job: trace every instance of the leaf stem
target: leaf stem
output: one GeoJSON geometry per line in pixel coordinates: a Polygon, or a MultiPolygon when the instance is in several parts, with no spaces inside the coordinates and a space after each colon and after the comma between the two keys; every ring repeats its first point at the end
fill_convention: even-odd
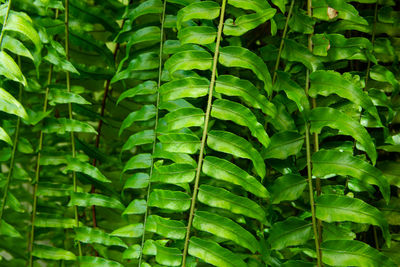
{"type": "MultiPolygon", "coordinates": [[[[65,0],[65,44],[66,60],[69,60],[69,0],[65,0]]],[[[76,158],[75,140],[73,131],[71,131],[70,133],[71,139],[72,158],[76,158]]],[[[67,92],[71,92],[70,78],[70,74],[69,71],[66,71],[66,78],[67,92]]],[[[73,182],[73,191],[77,193],[77,181],[76,172],[74,171],[72,172],[73,182]]],[[[78,208],[75,204],[74,208],[75,218],[76,227],[80,227],[79,226],[78,208]]],[[[73,120],[72,108],[72,104],[68,102],[68,107],[69,119],[73,120]]],[[[82,256],[82,250],[80,242],[78,240],[78,246],[79,256],[82,256]]]]}
{"type": "Polygon", "coordinates": [[[4,36],[4,33],[6,28],[9,15],[11,7],[12,1],[13,0],[9,0],[8,3],[6,12],[4,20],[3,25],[0,36],[0,46],[1,50],[3,50],[2,48],[2,44],[4,36]]]}
{"type": "Polygon", "coordinates": [[[227,0],[222,0],[221,10],[216,43],[213,62],[210,85],[209,89],[207,106],[205,115],[205,119],[202,137],[197,167],[191,204],[184,246],[183,256],[182,263],[182,267],[186,267],[186,261],[188,250],[189,241],[191,228],[194,215],[195,206],[196,200],[199,184],[200,177],[204,154],[204,152],[208,131],[208,126],[210,115],[212,103],[213,93],[217,72],[217,67],[220,45],[224,21],[224,17],[226,5],[227,0]]]}
{"type": "MultiPolygon", "coordinates": [[[[377,15],[378,11],[378,0],[375,5],[374,16],[374,21],[372,35],[371,39],[372,47],[372,52],[373,52],[375,40],[376,30],[377,15]]],[[[372,59],[368,58],[367,68],[365,82],[365,84],[364,91],[367,87],[367,85],[369,77],[371,64],[371,60],[372,59]]]]}
{"type": "MultiPolygon", "coordinates": [[[[288,23],[291,17],[293,8],[295,1],[296,0],[292,0],[288,13],[285,24],[284,29],[281,40],[277,58],[275,66],[274,71],[272,82],[272,84],[274,84],[276,80],[277,76],[277,71],[279,68],[280,61],[283,48],[284,44],[284,39],[286,38],[288,26],[288,23]]],[[[272,97],[272,94],[271,95],[272,97]]]]}
{"type": "MultiPolygon", "coordinates": [[[[322,251],[320,250],[320,246],[322,238],[322,232],[321,223],[319,220],[317,221],[316,217],[314,197],[314,192],[313,188],[311,163],[311,154],[310,133],[309,124],[307,121],[305,125],[306,141],[307,167],[308,181],[310,202],[312,217],[313,232],[314,232],[316,250],[317,260],[317,265],[318,267],[322,266],[322,251]]],[[[309,97],[308,93],[310,84],[310,71],[311,70],[307,69],[306,74],[306,81],[305,92],[308,98],[309,97]]],[[[318,134],[314,132],[314,150],[316,153],[319,149],[319,141],[318,134]]],[[[307,0],[307,14],[311,19],[312,15],[312,0],[307,0]]],[[[316,179],[316,189],[318,197],[321,193],[321,188],[320,179],[318,176],[316,179]]],[[[313,49],[312,40],[312,34],[308,34],[308,48],[311,53],[313,49]]],[[[312,108],[316,108],[316,99],[312,97],[312,108]]]]}

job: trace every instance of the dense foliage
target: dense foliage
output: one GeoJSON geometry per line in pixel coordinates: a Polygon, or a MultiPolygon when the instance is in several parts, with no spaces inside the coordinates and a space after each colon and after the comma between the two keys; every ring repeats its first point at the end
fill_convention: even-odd
{"type": "Polygon", "coordinates": [[[0,38],[0,199],[0,266],[232,266],[400,266],[400,133],[399,60],[400,52],[400,11],[394,0],[110,0],[6,0],[0,6],[1,33],[0,38]]]}

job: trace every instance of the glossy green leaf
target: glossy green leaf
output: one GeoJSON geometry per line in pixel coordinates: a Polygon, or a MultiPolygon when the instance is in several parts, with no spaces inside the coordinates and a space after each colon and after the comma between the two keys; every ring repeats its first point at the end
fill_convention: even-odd
{"type": "Polygon", "coordinates": [[[138,85],[133,88],[127,90],[123,92],[120,96],[117,101],[117,104],[126,98],[132,98],[138,95],[143,95],[152,94],[156,93],[157,89],[157,83],[154,81],[147,81],[138,85]]]}
{"type": "Polygon", "coordinates": [[[321,248],[323,257],[322,258],[323,262],[332,266],[350,266],[348,265],[357,266],[383,266],[387,267],[396,265],[392,260],[381,253],[377,250],[362,242],[354,240],[332,240],[321,243],[321,248]]]}
{"type": "Polygon", "coordinates": [[[161,246],[160,244],[156,243],[154,243],[156,247],[157,251],[156,258],[156,262],[168,266],[180,266],[182,261],[182,254],[180,250],[178,248],[161,246]]]}
{"type": "Polygon", "coordinates": [[[109,234],[112,236],[124,237],[131,238],[141,237],[143,235],[144,229],[143,224],[141,223],[138,223],[134,224],[130,224],[122,227],[115,230],[111,233],[109,234]]]}
{"type": "Polygon", "coordinates": [[[218,17],[220,12],[220,7],[218,3],[211,1],[203,1],[201,2],[196,2],[189,5],[179,10],[177,17],[177,28],[180,29],[183,22],[193,19],[206,19],[210,20],[214,19],[218,17]]]}
{"type": "Polygon", "coordinates": [[[60,248],[52,247],[45,245],[35,245],[33,249],[32,254],[33,256],[41,259],[60,260],[74,261],[76,258],[75,254],[69,251],[60,248]]]}
{"type": "Polygon", "coordinates": [[[89,163],[83,162],[76,158],[68,158],[68,161],[67,166],[64,171],[69,171],[80,172],[85,174],[98,181],[107,183],[111,183],[111,181],[104,176],[100,171],[99,169],[89,163]]]}
{"type": "Polygon", "coordinates": [[[332,108],[326,107],[320,107],[313,109],[310,113],[310,118],[311,126],[310,131],[320,133],[323,127],[327,126],[339,130],[339,134],[349,135],[351,136],[362,145],[374,165],[376,161],[377,155],[374,144],[370,136],[366,130],[356,121],[347,115],[338,110],[332,108]]]}
{"type": "Polygon", "coordinates": [[[119,135],[127,128],[129,128],[134,122],[139,121],[146,121],[155,117],[156,113],[156,109],[154,105],[144,105],[140,110],[130,113],[124,120],[121,125],[121,127],[119,131],[119,135]]]}
{"type": "Polygon", "coordinates": [[[176,130],[188,127],[202,127],[204,124],[204,117],[205,115],[202,109],[196,108],[181,108],[168,113],[163,119],[165,120],[168,131],[176,130]]]}
{"type": "Polygon", "coordinates": [[[15,227],[10,224],[8,224],[4,219],[0,221],[0,236],[6,236],[16,238],[22,238],[21,234],[15,229],[15,227]]]}
{"type": "Polygon", "coordinates": [[[0,74],[11,80],[18,82],[19,82],[25,86],[27,84],[25,78],[20,69],[11,56],[10,56],[4,51],[0,51],[0,63],[1,61],[0,68],[0,74]]]}
{"type": "Polygon", "coordinates": [[[334,150],[321,150],[313,154],[312,158],[313,166],[313,174],[318,177],[323,177],[332,174],[347,176],[346,175],[353,177],[369,184],[376,185],[378,186],[386,202],[388,203],[390,198],[390,188],[389,184],[381,171],[378,169],[359,158],[353,156],[349,154],[334,150]]]}
{"type": "Polygon", "coordinates": [[[195,177],[196,169],[195,167],[189,164],[174,163],[169,165],[155,166],[151,179],[152,182],[158,182],[174,184],[184,183],[188,183],[192,182],[195,177]]]}
{"type": "Polygon", "coordinates": [[[174,80],[164,84],[160,87],[159,91],[162,102],[174,100],[187,97],[194,98],[201,97],[207,95],[209,89],[210,83],[207,79],[199,78],[183,78],[185,79],[174,80]]]}
{"type": "Polygon", "coordinates": [[[204,158],[202,170],[205,174],[216,179],[228,182],[233,184],[238,185],[245,189],[245,190],[263,198],[268,198],[269,194],[265,187],[252,176],[234,164],[226,160],[211,156],[208,156],[204,158]]]}
{"type": "Polygon", "coordinates": [[[275,223],[271,228],[269,237],[268,241],[271,245],[272,249],[279,250],[289,246],[293,246],[305,244],[309,239],[313,238],[312,223],[304,220],[293,217],[290,217],[284,221],[275,223]]]}
{"type": "Polygon", "coordinates": [[[0,88],[0,111],[1,111],[18,116],[24,119],[28,119],[28,116],[24,108],[19,101],[15,99],[12,95],[2,88],[0,88]]]}
{"type": "Polygon", "coordinates": [[[67,132],[76,132],[89,133],[93,133],[97,134],[96,130],[90,125],[88,123],[77,120],[64,118],[60,118],[56,119],[52,118],[46,118],[43,122],[42,131],[45,133],[51,133],[64,134],[67,132]]]}
{"type": "Polygon", "coordinates": [[[337,222],[350,221],[358,223],[364,223],[379,226],[382,230],[387,245],[390,246],[390,236],[388,224],[382,213],[378,209],[359,199],[342,196],[325,194],[327,195],[322,195],[316,199],[316,215],[318,219],[328,222],[337,222]]]}
{"type": "Polygon", "coordinates": [[[247,265],[243,261],[238,255],[233,253],[227,249],[220,246],[219,244],[212,241],[204,240],[193,236],[190,240],[189,249],[188,253],[191,255],[201,259],[208,263],[212,264],[216,266],[226,267],[245,266],[247,265]]]}
{"type": "Polygon", "coordinates": [[[143,2],[133,9],[127,12],[128,13],[124,16],[132,21],[136,20],[138,17],[149,14],[157,14],[162,13],[163,7],[162,1],[158,0],[148,0],[144,2],[143,2]]]}
{"type": "Polygon", "coordinates": [[[145,200],[141,199],[135,199],[130,202],[130,203],[126,208],[123,213],[123,215],[130,214],[144,214],[147,208],[147,205],[145,200]]]}
{"type": "Polygon", "coordinates": [[[258,204],[251,200],[245,197],[238,196],[224,189],[207,185],[201,185],[199,189],[198,196],[199,201],[210,206],[224,209],[228,210],[233,213],[243,215],[252,218],[254,218],[264,223],[266,222],[266,216],[264,211],[258,204]]]}
{"type": "Polygon", "coordinates": [[[258,79],[264,82],[264,88],[269,96],[272,92],[272,82],[270,74],[268,69],[266,65],[261,58],[254,53],[247,49],[242,47],[232,46],[229,46],[220,48],[219,63],[227,67],[238,67],[242,68],[249,69],[254,72],[258,79]]]}
{"type": "Polygon", "coordinates": [[[282,52],[282,57],[288,60],[289,61],[299,62],[303,64],[311,71],[315,71],[321,67],[322,63],[320,59],[315,56],[308,50],[306,46],[300,44],[293,40],[287,39],[285,39],[284,44],[284,48],[282,52]]]}
{"type": "Polygon", "coordinates": [[[180,31],[178,33],[178,40],[179,38],[181,44],[185,44],[190,43],[204,45],[213,43],[215,41],[217,33],[215,28],[214,27],[206,26],[190,26],[184,28],[180,31]]]}
{"type": "Polygon", "coordinates": [[[265,168],[265,164],[261,156],[257,150],[245,139],[234,134],[229,132],[213,130],[208,133],[207,144],[209,147],[217,151],[231,154],[237,157],[245,158],[250,159],[253,163],[257,173],[263,180],[266,172],[265,168]]]}
{"type": "Polygon", "coordinates": [[[146,231],[156,233],[164,237],[174,239],[184,239],[186,234],[186,227],[184,223],[180,221],[172,220],[161,217],[157,215],[150,215],[147,220],[146,223],[146,231]]]}
{"type": "Polygon", "coordinates": [[[200,148],[200,139],[196,136],[192,134],[180,133],[173,133],[169,134],[165,134],[158,137],[162,145],[163,149],[169,152],[180,153],[184,153],[193,154],[197,152],[200,148]]]}
{"type": "Polygon", "coordinates": [[[96,243],[101,244],[107,246],[116,246],[128,248],[127,247],[126,245],[120,238],[111,236],[103,231],[97,228],[85,227],[74,228],[76,234],[75,236],[75,240],[77,240],[83,243],[96,243]]]}
{"type": "Polygon", "coordinates": [[[295,155],[300,152],[304,142],[304,137],[296,132],[292,131],[285,131],[283,132],[279,132],[275,134],[270,138],[271,142],[269,146],[261,151],[261,154],[264,159],[274,158],[279,159],[285,159],[292,155],[295,155]]]}
{"type": "Polygon", "coordinates": [[[165,62],[164,66],[167,71],[171,74],[178,70],[191,70],[195,69],[200,70],[206,70],[211,69],[212,65],[212,56],[206,51],[189,50],[187,51],[182,51],[177,53],[172,56],[165,62]]]}
{"type": "Polygon", "coordinates": [[[290,201],[298,199],[302,194],[307,184],[307,179],[299,175],[291,174],[286,174],[276,179],[271,187],[269,188],[271,193],[271,200],[272,204],[278,204],[283,201],[290,201]]]}
{"type": "Polygon", "coordinates": [[[211,116],[223,120],[230,120],[242,126],[245,126],[250,129],[252,135],[258,139],[258,141],[266,147],[271,143],[269,137],[265,131],[263,125],[260,124],[254,114],[249,109],[242,105],[232,101],[219,99],[214,101],[212,105],[211,116]]]}
{"type": "Polygon", "coordinates": [[[9,145],[13,145],[13,143],[10,137],[5,130],[1,127],[0,128],[0,140],[2,140],[9,144],[9,145]]]}
{"type": "Polygon", "coordinates": [[[152,143],[154,141],[155,137],[155,135],[154,130],[145,130],[134,134],[130,136],[126,142],[124,144],[122,148],[122,151],[130,150],[137,146],[148,144],[152,143]]]}
{"type": "Polygon", "coordinates": [[[36,216],[35,223],[35,227],[54,228],[73,228],[77,226],[75,220],[76,219],[70,218],[57,217],[46,214],[39,214],[36,216]]]}
{"type": "Polygon", "coordinates": [[[251,10],[260,13],[262,13],[265,9],[270,8],[270,6],[266,0],[230,0],[229,3],[229,5],[231,5],[235,7],[247,10],[251,10]]]}
{"type": "Polygon", "coordinates": [[[17,55],[22,56],[29,58],[33,61],[34,61],[34,59],[31,53],[25,46],[22,42],[19,41],[19,40],[7,35],[4,35],[3,37],[3,41],[2,48],[7,50],[17,55]]]}
{"type": "Polygon", "coordinates": [[[163,190],[155,189],[150,195],[148,203],[149,207],[156,207],[164,209],[173,210],[178,212],[182,212],[187,210],[190,208],[191,198],[189,195],[183,192],[167,190],[163,190]]]}
{"type": "Polygon", "coordinates": [[[79,266],[82,267],[90,267],[94,266],[103,267],[122,267],[123,265],[115,261],[110,260],[99,257],[89,256],[79,256],[78,258],[79,266]]]}
{"type": "Polygon", "coordinates": [[[238,17],[234,22],[231,18],[226,20],[224,26],[223,31],[225,35],[240,36],[264,23],[275,15],[277,9],[269,8],[265,10],[264,9],[261,13],[257,13],[245,15],[238,17]]]}
{"type": "Polygon", "coordinates": [[[71,192],[71,198],[69,203],[67,204],[70,206],[75,206],[73,205],[84,207],[89,207],[94,205],[97,206],[112,208],[123,210],[125,208],[124,207],[120,201],[114,198],[109,197],[98,194],[94,194],[73,192],[72,194],[71,192]]]}
{"type": "Polygon", "coordinates": [[[257,240],[247,231],[239,225],[233,221],[227,218],[221,216],[214,213],[199,211],[197,211],[194,216],[193,223],[193,227],[199,230],[208,232],[225,239],[231,240],[239,245],[248,249],[253,253],[259,250],[259,246],[257,240]]]}
{"type": "Polygon", "coordinates": [[[143,169],[148,168],[150,167],[152,162],[151,157],[152,156],[148,153],[143,153],[145,154],[140,154],[136,155],[129,159],[129,160],[125,165],[123,171],[124,172],[128,171],[129,170],[143,169]]]}

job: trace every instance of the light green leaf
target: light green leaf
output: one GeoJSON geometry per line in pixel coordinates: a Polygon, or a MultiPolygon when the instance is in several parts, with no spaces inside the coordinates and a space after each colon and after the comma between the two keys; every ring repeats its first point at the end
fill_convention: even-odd
{"type": "Polygon", "coordinates": [[[174,163],[169,165],[155,166],[154,171],[152,175],[151,180],[153,182],[157,181],[158,182],[174,184],[184,183],[188,183],[192,182],[195,177],[196,171],[196,167],[189,164],[174,163]]]}
{"type": "Polygon", "coordinates": [[[234,164],[226,160],[211,156],[208,156],[204,158],[202,170],[205,174],[218,180],[229,182],[233,184],[238,185],[245,189],[246,191],[250,192],[259,197],[265,198],[269,198],[269,193],[261,183],[257,181],[257,179],[250,175],[246,172],[234,164]]]}
{"type": "Polygon", "coordinates": [[[143,173],[139,172],[140,173],[136,173],[129,177],[127,179],[124,185],[123,190],[130,189],[136,189],[145,188],[148,186],[149,182],[149,176],[147,173],[143,173]]]}
{"type": "Polygon", "coordinates": [[[376,185],[378,186],[386,202],[388,203],[390,198],[390,186],[382,172],[378,169],[359,158],[355,157],[350,154],[341,152],[336,150],[321,150],[313,154],[312,158],[313,168],[313,176],[322,177],[333,174],[346,176],[347,175],[353,177],[369,184],[376,185]]]}
{"type": "Polygon", "coordinates": [[[191,198],[189,195],[183,192],[167,190],[163,190],[155,189],[150,195],[148,203],[148,206],[152,207],[156,207],[164,209],[173,210],[178,212],[182,212],[187,210],[190,208],[191,198]]]}
{"type": "Polygon", "coordinates": [[[121,237],[134,238],[141,237],[143,234],[144,229],[142,223],[137,223],[135,224],[130,224],[123,227],[117,229],[113,231],[110,235],[115,236],[121,237]]]}
{"type": "Polygon", "coordinates": [[[323,231],[322,233],[323,241],[334,240],[352,240],[356,238],[356,234],[349,229],[349,228],[342,226],[339,224],[334,223],[328,224],[330,223],[324,223],[322,226],[324,230],[323,231]]]}
{"type": "Polygon", "coordinates": [[[157,215],[150,215],[147,220],[146,223],[146,231],[152,232],[167,238],[174,239],[184,239],[186,234],[186,227],[184,223],[180,221],[172,220],[161,217],[157,215]]]}
{"type": "Polygon", "coordinates": [[[200,140],[197,136],[192,134],[178,133],[172,133],[170,134],[166,134],[159,136],[158,137],[162,145],[163,149],[169,152],[182,153],[194,154],[195,153],[200,149],[200,145],[201,141],[200,140]]]}
{"type": "Polygon", "coordinates": [[[66,60],[65,55],[59,55],[55,49],[53,47],[49,46],[47,47],[48,53],[43,59],[61,69],[72,73],[79,74],[79,71],[74,67],[70,61],[66,60]]]}
{"type": "Polygon", "coordinates": [[[248,106],[263,110],[264,115],[265,114],[275,118],[277,112],[275,106],[270,102],[267,99],[264,95],[260,94],[258,89],[250,82],[246,80],[240,79],[234,76],[228,75],[222,75],[217,78],[215,86],[215,90],[219,93],[230,96],[238,96],[242,98],[248,106]]]}
{"type": "Polygon", "coordinates": [[[193,98],[201,97],[207,95],[209,89],[210,83],[207,79],[201,78],[195,78],[189,77],[191,78],[187,78],[176,80],[171,81],[162,85],[159,90],[161,101],[164,102],[188,97],[193,98]]]}
{"type": "Polygon", "coordinates": [[[201,211],[197,211],[194,216],[193,223],[193,227],[199,230],[208,232],[217,236],[223,238],[230,240],[245,248],[249,249],[253,253],[259,250],[259,244],[252,234],[233,221],[229,219],[213,213],[201,211]]]}
{"type": "Polygon", "coordinates": [[[251,10],[257,12],[257,13],[261,13],[265,10],[269,8],[270,8],[270,6],[266,0],[230,0],[228,4],[233,6],[239,8],[247,10],[251,10]]]}
{"type": "Polygon", "coordinates": [[[17,55],[26,57],[34,61],[34,59],[30,51],[26,48],[24,44],[18,40],[10,36],[6,35],[3,36],[3,41],[2,48],[5,49],[6,49],[13,53],[17,55]]]}
{"type": "Polygon", "coordinates": [[[211,116],[223,120],[230,120],[242,126],[248,127],[254,137],[256,137],[260,143],[267,147],[270,143],[269,137],[264,129],[263,125],[260,124],[255,116],[251,111],[251,110],[240,104],[232,101],[227,100],[217,99],[212,104],[211,116]]]}
{"type": "Polygon", "coordinates": [[[21,234],[10,224],[8,224],[3,218],[0,222],[0,236],[6,236],[14,238],[22,238],[21,234]]]}
{"type": "Polygon", "coordinates": [[[128,247],[123,253],[122,258],[126,260],[127,259],[138,259],[140,257],[141,251],[141,246],[139,244],[135,244],[128,247]]]}
{"type": "Polygon", "coordinates": [[[165,120],[166,124],[166,129],[169,131],[176,130],[189,127],[202,127],[204,124],[204,117],[205,115],[202,109],[188,107],[190,108],[184,108],[178,109],[168,113],[163,119],[165,120]]]}
{"type": "Polygon", "coordinates": [[[134,199],[134,201],[133,199],[125,210],[124,209],[123,215],[130,214],[143,214],[146,212],[147,206],[146,201],[142,199],[134,199]]]}
{"type": "Polygon", "coordinates": [[[131,34],[129,35],[128,44],[131,45],[136,45],[148,42],[156,43],[160,41],[160,28],[156,26],[148,26],[135,31],[131,34]]]}
{"type": "Polygon", "coordinates": [[[152,94],[156,93],[157,89],[157,83],[154,81],[146,81],[138,85],[133,88],[127,90],[122,93],[119,97],[117,101],[117,105],[123,100],[126,98],[130,98],[134,97],[138,95],[143,95],[152,94]]]}
{"type": "Polygon", "coordinates": [[[2,140],[6,142],[7,143],[12,146],[13,144],[13,143],[10,137],[5,130],[1,127],[0,128],[0,140],[2,140]]]}
{"type": "Polygon", "coordinates": [[[382,213],[378,209],[359,199],[342,196],[325,194],[327,195],[322,195],[316,199],[316,217],[322,221],[331,222],[337,222],[350,221],[358,223],[364,223],[379,226],[382,230],[387,245],[390,246],[390,236],[388,224],[382,213]]]}
{"type": "Polygon", "coordinates": [[[184,28],[178,32],[178,40],[179,38],[181,45],[189,43],[204,45],[213,43],[215,41],[217,33],[215,28],[214,27],[206,26],[190,26],[184,28]]]}
{"type": "Polygon", "coordinates": [[[372,139],[364,127],[362,126],[356,121],[347,115],[336,109],[327,107],[319,107],[313,109],[310,113],[310,118],[311,126],[310,131],[313,132],[320,133],[323,127],[327,126],[331,128],[339,130],[339,134],[349,135],[351,136],[362,145],[374,165],[375,165],[377,154],[374,143],[372,139]]]}
{"type": "Polygon", "coordinates": [[[185,22],[192,19],[205,19],[210,20],[214,19],[218,17],[220,12],[220,7],[218,3],[211,1],[201,1],[203,2],[199,2],[193,3],[179,10],[177,17],[177,28],[180,29],[183,22],[185,22]]]}
{"type": "Polygon", "coordinates": [[[47,118],[43,120],[42,132],[47,133],[51,133],[64,134],[67,132],[77,132],[92,133],[97,134],[96,130],[90,125],[88,123],[77,120],[62,118],[54,119],[56,118],[47,118]]]}
{"type": "Polygon", "coordinates": [[[270,140],[271,140],[269,147],[261,150],[261,154],[264,159],[274,158],[281,159],[285,159],[292,155],[295,155],[300,152],[304,142],[304,136],[301,135],[294,131],[285,131],[283,132],[279,132],[273,135],[270,140]]]}
{"type": "Polygon", "coordinates": [[[173,55],[165,62],[164,66],[167,71],[171,74],[178,70],[191,70],[195,69],[202,70],[207,70],[211,69],[212,65],[212,56],[206,51],[189,50],[187,51],[182,51],[177,53],[173,55]]]}
{"type": "Polygon", "coordinates": [[[0,111],[7,112],[5,113],[13,114],[27,120],[29,119],[27,114],[24,108],[19,101],[15,99],[12,95],[2,88],[0,88],[0,111]]]}
{"type": "Polygon", "coordinates": [[[129,170],[132,170],[149,168],[151,165],[152,160],[151,159],[151,154],[147,153],[143,153],[145,154],[140,154],[136,155],[129,159],[129,160],[125,165],[123,171],[122,170],[123,173],[129,170]]]}
{"type": "Polygon", "coordinates": [[[275,15],[276,9],[272,8],[268,8],[259,13],[250,14],[239,16],[234,22],[233,19],[228,19],[225,21],[223,31],[225,35],[240,36],[253,29],[254,29],[265,22],[270,19],[275,15]]]}
{"type": "Polygon", "coordinates": [[[52,247],[44,245],[35,245],[31,254],[35,257],[43,259],[58,260],[67,260],[71,261],[76,260],[76,255],[71,252],[60,248],[52,247]]]}
{"type": "Polygon", "coordinates": [[[356,104],[361,106],[373,116],[380,123],[380,118],[378,114],[377,110],[372,101],[355,82],[352,82],[340,75],[339,73],[331,71],[315,71],[310,76],[311,85],[309,91],[310,97],[316,97],[318,93],[320,95],[327,96],[332,94],[336,94],[343,98],[345,98],[356,104]]]}
{"type": "Polygon", "coordinates": [[[105,259],[100,257],[88,256],[79,256],[78,258],[79,266],[82,267],[94,267],[92,266],[101,267],[123,267],[123,265],[115,261],[105,259]]]}
{"type": "Polygon", "coordinates": [[[139,121],[146,121],[152,119],[156,114],[156,107],[153,105],[144,105],[140,110],[132,112],[126,117],[122,123],[119,131],[119,135],[121,135],[124,129],[129,128],[134,122],[139,121]]]}
{"type": "Polygon", "coordinates": [[[282,52],[282,56],[283,58],[288,60],[289,61],[299,62],[303,64],[310,70],[312,71],[316,71],[317,69],[321,67],[322,63],[320,59],[312,54],[306,47],[300,44],[293,40],[287,39],[285,39],[284,44],[284,48],[282,52]]]}
{"type": "Polygon", "coordinates": [[[198,196],[199,201],[210,206],[224,209],[228,210],[233,213],[243,215],[252,218],[256,219],[263,223],[266,223],[266,216],[264,210],[255,202],[245,197],[238,196],[224,189],[211,186],[207,185],[201,185],[199,189],[198,196]]]}
{"type": "Polygon", "coordinates": [[[208,133],[207,144],[209,147],[217,151],[231,154],[237,157],[245,158],[250,159],[253,163],[257,173],[263,180],[266,172],[265,165],[264,161],[259,153],[247,140],[232,133],[224,131],[213,130],[208,133]]]}
{"type": "Polygon", "coordinates": [[[70,201],[67,206],[75,206],[73,205],[84,207],[89,207],[94,205],[97,206],[112,208],[122,210],[125,208],[124,207],[120,201],[114,198],[109,197],[98,194],[90,193],[84,193],[72,192],[70,201]]]}
{"type": "Polygon", "coordinates": [[[157,14],[162,13],[163,9],[163,6],[162,1],[158,0],[148,0],[143,2],[137,6],[133,9],[128,11],[126,15],[124,15],[125,18],[129,18],[129,20],[133,21],[137,19],[139,17],[148,14],[157,14]]]}
{"type": "Polygon", "coordinates": [[[65,171],[71,171],[83,173],[96,180],[100,182],[111,183],[111,181],[104,176],[100,171],[99,169],[89,163],[83,162],[76,158],[69,157],[67,163],[67,167],[66,165],[65,171]]]}
{"type": "Polygon", "coordinates": [[[264,82],[264,89],[270,96],[272,92],[272,83],[269,71],[266,65],[262,59],[254,53],[247,49],[242,47],[234,46],[230,46],[226,47],[222,47],[220,50],[219,63],[227,67],[238,67],[252,70],[257,77],[259,79],[264,82]]]}
{"type": "Polygon", "coordinates": [[[161,246],[161,245],[156,242],[153,244],[155,244],[157,252],[156,257],[156,262],[168,266],[180,266],[182,261],[182,253],[178,248],[161,246]]]}
{"type": "Polygon", "coordinates": [[[201,259],[208,263],[212,264],[216,266],[225,267],[229,267],[246,266],[242,259],[236,254],[227,249],[222,247],[218,244],[212,241],[204,240],[193,236],[190,240],[188,253],[193,256],[201,259]]]}
{"type": "Polygon", "coordinates": [[[74,218],[55,217],[54,215],[44,214],[37,214],[36,216],[35,223],[35,227],[56,228],[73,228],[77,226],[74,218]]]}
{"type": "Polygon", "coordinates": [[[299,175],[291,174],[287,174],[276,179],[270,189],[271,195],[271,200],[272,204],[278,204],[283,201],[290,201],[298,199],[302,194],[307,184],[307,179],[299,175]]]}
{"type": "Polygon", "coordinates": [[[83,243],[96,243],[101,244],[107,246],[117,246],[127,248],[127,246],[121,239],[117,237],[113,237],[98,228],[84,227],[79,227],[74,229],[76,234],[75,236],[75,240],[77,240],[83,243]]]}
{"type": "Polygon", "coordinates": [[[145,130],[134,134],[130,136],[123,146],[122,149],[122,151],[130,150],[136,146],[138,146],[152,143],[154,141],[155,137],[155,135],[154,130],[145,130]]]}
{"type": "Polygon", "coordinates": [[[0,51],[0,74],[11,80],[22,83],[25,87],[27,85],[26,80],[22,73],[20,69],[11,56],[10,56],[4,51],[0,51]]]}
{"type": "Polygon", "coordinates": [[[51,105],[73,103],[85,105],[91,104],[91,103],[78,94],[72,92],[64,91],[66,90],[51,89],[49,95],[49,102],[51,105]]]}
{"type": "Polygon", "coordinates": [[[271,245],[271,249],[279,250],[289,246],[295,246],[304,244],[313,237],[312,227],[312,223],[304,220],[293,217],[290,217],[284,221],[275,223],[270,230],[270,234],[268,240],[271,245]]]}
{"type": "Polygon", "coordinates": [[[322,260],[324,263],[333,266],[360,266],[364,267],[369,266],[373,266],[392,267],[397,266],[392,260],[377,250],[362,242],[354,240],[329,240],[331,241],[326,241],[321,244],[322,256],[323,254],[322,260]]]}
{"type": "Polygon", "coordinates": [[[352,5],[342,0],[313,0],[313,17],[323,20],[329,21],[337,16],[338,18],[359,24],[364,25],[368,25],[368,22],[364,18],[360,16],[356,8],[352,5]],[[328,8],[331,8],[335,10],[335,17],[334,14],[331,14],[331,18],[328,13],[328,8]]]}

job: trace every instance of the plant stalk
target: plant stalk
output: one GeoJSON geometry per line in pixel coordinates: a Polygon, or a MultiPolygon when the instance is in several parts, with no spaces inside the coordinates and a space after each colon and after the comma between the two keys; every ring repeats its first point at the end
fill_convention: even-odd
{"type": "MultiPolygon", "coordinates": [[[[377,17],[378,9],[378,0],[375,5],[374,16],[374,21],[372,34],[371,41],[372,45],[372,49],[374,49],[375,38],[376,32],[377,17]]],[[[364,90],[366,90],[369,77],[370,73],[371,64],[371,60],[369,59],[368,59],[366,75],[365,81],[365,85],[364,90]]]]}
{"type": "MultiPolygon", "coordinates": [[[[163,44],[164,36],[164,23],[165,19],[166,7],[167,0],[163,0],[163,9],[161,19],[160,37],[159,58],[158,78],[157,87],[156,110],[155,120],[154,133],[153,145],[152,150],[152,156],[154,153],[156,148],[157,134],[158,124],[159,112],[159,108],[160,98],[159,89],[161,85],[162,67],[163,44]]],[[[141,267],[143,256],[143,249],[145,241],[146,224],[149,213],[148,201],[151,189],[151,177],[153,172],[154,166],[154,162],[151,156],[151,164],[149,174],[149,183],[147,188],[146,199],[146,210],[144,216],[143,224],[144,226],[141,243],[141,247],[138,266],[141,267]]]]}
{"type": "Polygon", "coordinates": [[[182,267],[186,267],[186,261],[188,250],[189,241],[191,228],[194,215],[196,199],[198,190],[201,171],[203,161],[204,153],[205,146],[208,132],[208,124],[209,122],[212,103],[213,93],[217,72],[217,67],[220,45],[224,21],[224,17],[226,5],[227,0],[222,0],[221,10],[216,43],[213,61],[212,71],[210,84],[208,96],[207,109],[206,109],[204,125],[197,167],[191,204],[184,246],[183,256],[182,263],[182,267]]]}
{"type": "MultiPolygon", "coordinates": [[[[69,60],[69,0],[65,0],[65,44],[66,60],[69,60]]],[[[70,134],[71,138],[71,142],[72,156],[74,159],[76,156],[75,140],[74,133],[72,130],[70,134]]],[[[69,71],[66,71],[66,78],[67,92],[71,92],[70,78],[70,74],[69,71]]],[[[73,191],[77,193],[77,181],[76,172],[74,171],[72,172],[73,182],[73,191]]],[[[78,208],[75,204],[74,209],[76,227],[80,227],[79,226],[78,208]]],[[[68,102],[68,107],[69,119],[73,120],[72,108],[72,104],[68,102]]],[[[82,256],[82,250],[80,242],[79,241],[77,242],[78,246],[79,256],[82,256]]]]}
{"type": "Polygon", "coordinates": [[[7,24],[10,11],[12,2],[12,0],[9,0],[8,3],[6,13],[4,20],[3,25],[0,36],[0,46],[2,52],[3,48],[2,50],[2,44],[4,36],[4,34],[7,24]]]}

